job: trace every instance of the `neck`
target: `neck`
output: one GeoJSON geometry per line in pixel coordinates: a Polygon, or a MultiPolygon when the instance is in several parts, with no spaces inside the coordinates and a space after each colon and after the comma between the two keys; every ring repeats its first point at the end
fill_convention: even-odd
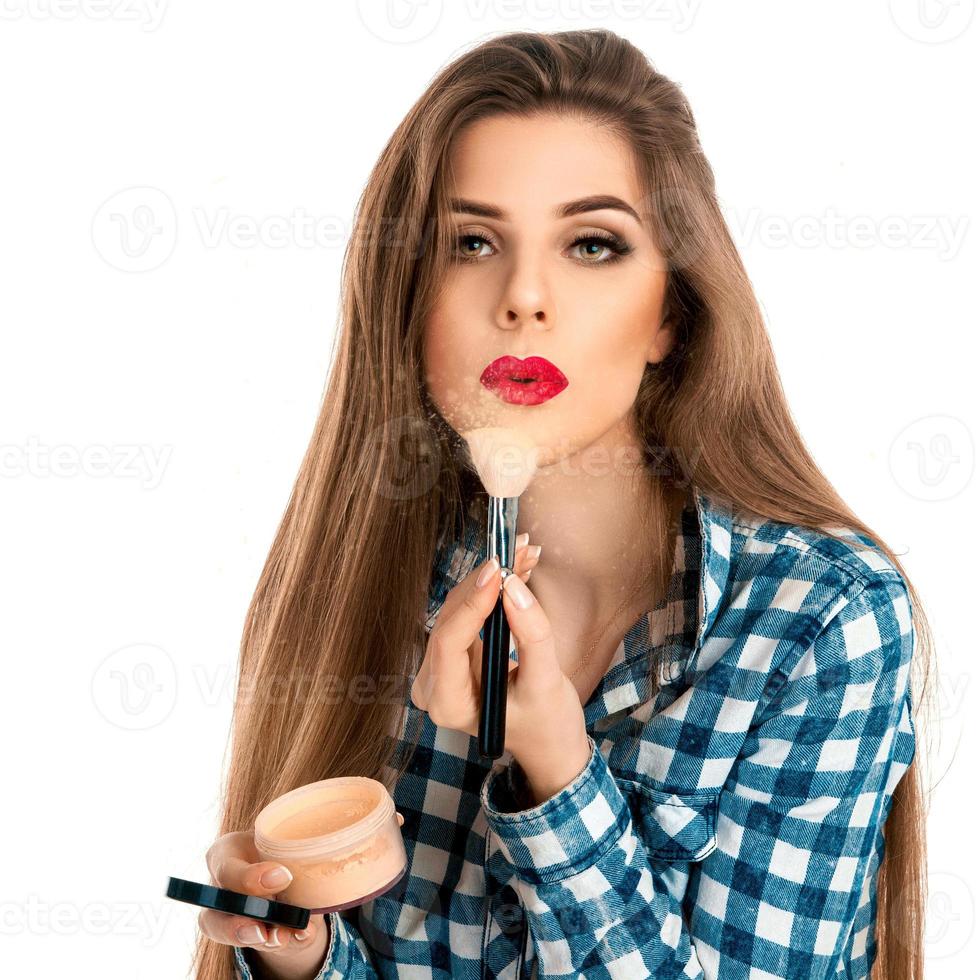
{"type": "Polygon", "coordinates": [[[652,608],[655,579],[640,583],[665,559],[664,549],[670,544],[649,520],[650,504],[666,497],[669,503],[668,516],[674,517],[683,492],[635,465],[640,458],[638,444],[629,437],[626,424],[607,433],[595,444],[554,464],[540,468],[520,498],[518,510],[518,533],[528,532],[531,544],[542,545],[541,557],[529,583],[542,605],[561,610],[567,624],[584,628],[614,614],[626,599],[627,610],[652,608]],[[641,590],[629,598],[639,584],[641,590]]]}

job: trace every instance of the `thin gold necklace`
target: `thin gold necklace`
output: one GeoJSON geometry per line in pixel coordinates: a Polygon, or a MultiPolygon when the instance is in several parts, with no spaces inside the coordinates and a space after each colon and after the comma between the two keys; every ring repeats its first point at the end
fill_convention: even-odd
{"type": "Polygon", "coordinates": [[[613,615],[600,630],[596,639],[592,644],[574,671],[568,675],[569,679],[574,678],[583,668],[588,663],[598,644],[608,629],[616,620],[626,607],[635,597],[639,592],[643,585],[649,582],[651,575],[649,574],[641,580],[636,587],[617,609],[613,615]]]}

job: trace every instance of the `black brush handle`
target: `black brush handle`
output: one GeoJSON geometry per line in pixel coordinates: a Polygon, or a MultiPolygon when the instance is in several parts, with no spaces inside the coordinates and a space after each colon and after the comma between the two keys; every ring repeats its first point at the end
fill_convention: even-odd
{"type": "Polygon", "coordinates": [[[511,634],[503,603],[503,595],[501,590],[491,613],[484,623],[482,663],[481,708],[479,722],[479,751],[481,756],[488,759],[496,759],[503,754],[505,732],[511,634]]]}

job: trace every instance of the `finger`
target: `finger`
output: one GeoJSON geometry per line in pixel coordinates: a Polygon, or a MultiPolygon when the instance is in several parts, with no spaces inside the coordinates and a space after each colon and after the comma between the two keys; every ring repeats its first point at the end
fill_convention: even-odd
{"type": "MultiPolygon", "coordinates": [[[[486,563],[481,563],[476,566],[448,592],[439,611],[435,625],[430,633],[430,639],[422,662],[417,672],[410,691],[410,699],[415,706],[422,710],[429,710],[429,695],[432,685],[433,637],[441,622],[448,621],[473,589],[486,563]]],[[[488,589],[492,590],[492,586],[488,585],[488,589]]],[[[521,553],[526,552],[526,546],[521,553]]]]}
{"type": "Polygon", "coordinates": [[[320,923],[325,923],[322,916],[311,916],[306,927],[301,930],[259,921],[247,916],[241,916],[209,909],[202,909],[198,916],[200,930],[210,938],[225,944],[240,946],[258,946],[271,949],[292,947],[299,948],[312,945],[316,938],[320,923]]]}
{"type": "MultiPolygon", "coordinates": [[[[441,608],[437,620],[445,614],[447,617],[452,616],[456,608],[464,601],[469,589],[478,576],[484,564],[480,563],[476,566],[448,592],[441,608]]],[[[531,546],[526,542],[517,546],[515,551],[514,570],[517,574],[522,574],[534,566],[540,553],[541,546],[531,546]]]]}
{"type": "MultiPolygon", "coordinates": [[[[541,545],[529,546],[525,544],[522,549],[520,560],[516,562],[517,572],[526,584],[539,558],[541,550],[541,545]],[[520,568],[526,569],[521,573],[520,568]]],[[[477,636],[470,650],[471,668],[475,684],[478,688],[482,688],[482,655],[483,641],[482,637],[477,636]]],[[[513,671],[518,665],[518,661],[512,657],[508,657],[508,672],[513,671]]]]}
{"type": "MultiPolygon", "coordinates": [[[[475,639],[469,651],[472,680],[475,688],[482,690],[482,670],[483,638],[478,635],[475,639]]],[[[508,672],[513,671],[518,665],[517,659],[509,658],[508,663],[508,672]]]]}
{"type": "Polygon", "coordinates": [[[249,831],[240,831],[222,835],[209,849],[206,856],[206,862],[214,883],[220,887],[262,897],[271,897],[283,891],[292,880],[292,874],[280,862],[262,860],[255,847],[253,833],[249,831]]]}
{"type": "Polygon", "coordinates": [[[277,941],[282,946],[282,927],[276,927],[245,916],[240,916],[209,909],[202,909],[198,917],[199,930],[206,936],[219,943],[238,946],[266,946],[277,941]]]}
{"type": "Polygon", "coordinates": [[[318,927],[316,920],[320,922],[324,922],[323,916],[311,916],[309,923],[303,930],[287,930],[291,935],[291,941],[293,945],[310,945],[316,936],[318,927]]]}
{"type": "Polygon", "coordinates": [[[555,638],[549,618],[529,587],[517,576],[508,576],[503,588],[504,608],[519,653],[520,663],[519,679],[534,684],[543,684],[553,681],[560,670],[555,650],[555,638]],[[520,608],[513,597],[519,592],[530,598],[529,608],[520,608]]]}
{"type": "MultiPolygon", "coordinates": [[[[527,533],[518,536],[515,557],[515,574],[521,575],[523,581],[527,582],[531,572],[538,562],[541,551],[541,545],[530,546],[527,533]]],[[[444,617],[451,617],[456,609],[464,600],[467,590],[477,578],[483,566],[478,564],[461,581],[448,592],[439,611],[437,622],[444,617]]],[[[423,659],[411,688],[410,699],[415,706],[423,710],[427,708],[427,692],[431,686],[430,665],[431,657],[427,655],[423,659]]],[[[470,657],[475,660],[473,675],[479,683],[479,652],[470,657]]],[[[511,670],[517,666],[516,660],[510,663],[511,670]]],[[[482,643],[478,635],[473,644],[482,643]]]]}
{"type": "Polygon", "coordinates": [[[444,620],[441,614],[430,638],[430,659],[427,687],[423,688],[423,696],[427,698],[430,712],[436,707],[454,714],[474,696],[470,660],[467,654],[496,603],[500,591],[501,571],[494,558],[481,567],[491,571],[490,579],[480,587],[477,583],[478,576],[473,580],[453,614],[444,620]]]}
{"type": "Polygon", "coordinates": [[[208,937],[223,944],[271,949],[296,949],[313,945],[317,934],[316,918],[312,916],[305,930],[295,930],[285,926],[266,923],[244,916],[238,916],[204,908],[199,915],[199,929],[208,937]]]}
{"type": "MultiPolygon", "coordinates": [[[[526,584],[540,557],[542,546],[529,544],[529,534],[518,535],[515,562],[515,574],[519,575],[526,584]]],[[[471,669],[476,687],[482,687],[482,653],[483,639],[478,635],[470,649],[471,669]]],[[[514,670],[518,665],[517,659],[509,658],[508,663],[509,672],[514,670]]]]}

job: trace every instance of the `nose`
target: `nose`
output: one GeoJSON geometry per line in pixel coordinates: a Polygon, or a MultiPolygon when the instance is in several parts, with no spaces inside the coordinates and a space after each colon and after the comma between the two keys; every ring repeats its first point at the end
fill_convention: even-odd
{"type": "Polygon", "coordinates": [[[551,294],[542,269],[532,261],[516,259],[504,284],[496,317],[497,325],[504,329],[515,329],[526,325],[549,329],[555,319],[551,294]]]}

